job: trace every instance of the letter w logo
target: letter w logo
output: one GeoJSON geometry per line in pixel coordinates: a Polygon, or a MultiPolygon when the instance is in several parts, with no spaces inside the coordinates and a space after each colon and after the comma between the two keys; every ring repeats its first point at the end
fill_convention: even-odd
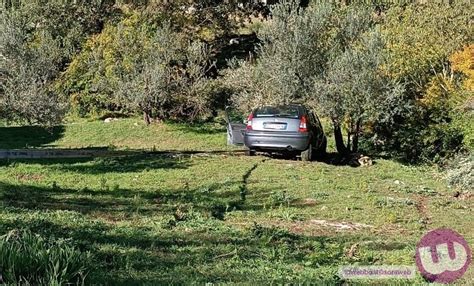
{"type": "Polygon", "coordinates": [[[468,254],[464,246],[458,243],[453,241],[451,250],[454,255],[449,255],[450,250],[447,243],[438,244],[434,246],[434,251],[432,251],[432,247],[421,247],[418,249],[421,262],[422,265],[425,270],[426,271],[434,275],[440,274],[446,271],[456,271],[461,269],[465,264],[468,258],[468,254]]]}

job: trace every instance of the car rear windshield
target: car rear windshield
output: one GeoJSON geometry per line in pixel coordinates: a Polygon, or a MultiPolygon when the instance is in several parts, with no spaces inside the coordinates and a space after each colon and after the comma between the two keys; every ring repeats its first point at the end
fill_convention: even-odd
{"type": "Polygon", "coordinates": [[[257,109],[254,114],[255,117],[277,117],[296,118],[300,118],[299,109],[297,106],[266,106],[257,109]]]}

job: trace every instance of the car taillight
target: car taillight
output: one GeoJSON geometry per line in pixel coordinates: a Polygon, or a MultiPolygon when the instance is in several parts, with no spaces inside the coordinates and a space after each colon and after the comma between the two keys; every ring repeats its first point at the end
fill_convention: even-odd
{"type": "Polygon", "coordinates": [[[306,116],[302,116],[300,120],[299,131],[300,132],[306,132],[308,131],[307,124],[307,120],[306,116]]]}
{"type": "Polygon", "coordinates": [[[248,116],[247,120],[247,124],[246,129],[248,130],[252,130],[252,125],[253,113],[252,113],[248,116]]]}

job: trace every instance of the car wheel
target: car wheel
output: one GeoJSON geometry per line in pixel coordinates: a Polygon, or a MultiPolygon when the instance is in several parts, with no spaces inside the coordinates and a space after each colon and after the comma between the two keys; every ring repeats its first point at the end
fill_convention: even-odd
{"type": "Polygon", "coordinates": [[[248,149],[247,151],[246,149],[246,155],[249,156],[255,156],[256,155],[256,151],[252,149],[248,149]]]}
{"type": "Polygon", "coordinates": [[[313,145],[311,144],[309,144],[308,148],[305,150],[301,152],[301,160],[304,161],[310,161],[312,160],[313,152],[313,145]]]}

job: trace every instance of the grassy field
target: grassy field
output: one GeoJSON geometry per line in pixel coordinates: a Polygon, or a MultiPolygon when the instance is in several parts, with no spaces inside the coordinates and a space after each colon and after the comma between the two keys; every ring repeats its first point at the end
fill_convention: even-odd
{"type": "MultiPolygon", "coordinates": [[[[354,264],[367,265],[414,265],[415,245],[424,233],[438,227],[450,227],[462,234],[470,244],[474,245],[474,198],[453,197],[454,190],[448,189],[441,173],[432,167],[403,165],[397,162],[379,159],[370,167],[337,166],[321,162],[308,163],[260,156],[252,157],[226,155],[166,156],[135,154],[130,156],[90,159],[4,161],[0,163],[0,234],[18,229],[29,230],[49,239],[64,240],[71,246],[91,255],[92,263],[88,267],[87,284],[132,285],[136,284],[243,283],[307,282],[314,283],[342,284],[337,272],[340,265],[354,264]]],[[[145,127],[139,120],[127,119],[106,124],[102,122],[78,122],[46,132],[32,127],[5,127],[1,129],[0,148],[49,147],[73,148],[107,146],[121,149],[192,150],[227,150],[224,128],[218,125],[188,127],[177,124],[164,124],[145,127]]],[[[474,280],[474,272],[472,267],[457,284],[467,285],[474,280]]],[[[425,281],[419,276],[413,281],[386,281],[387,284],[420,284],[425,281]]],[[[380,285],[380,281],[373,281],[372,285],[380,285]]]]}
{"type": "Polygon", "coordinates": [[[109,123],[101,121],[80,121],[46,130],[39,127],[0,127],[0,149],[33,148],[71,148],[104,147],[123,149],[140,149],[175,150],[227,150],[225,138],[225,128],[222,124],[212,123],[190,126],[182,124],[153,124],[148,127],[144,126],[143,121],[132,119],[123,119],[109,123]]]}

